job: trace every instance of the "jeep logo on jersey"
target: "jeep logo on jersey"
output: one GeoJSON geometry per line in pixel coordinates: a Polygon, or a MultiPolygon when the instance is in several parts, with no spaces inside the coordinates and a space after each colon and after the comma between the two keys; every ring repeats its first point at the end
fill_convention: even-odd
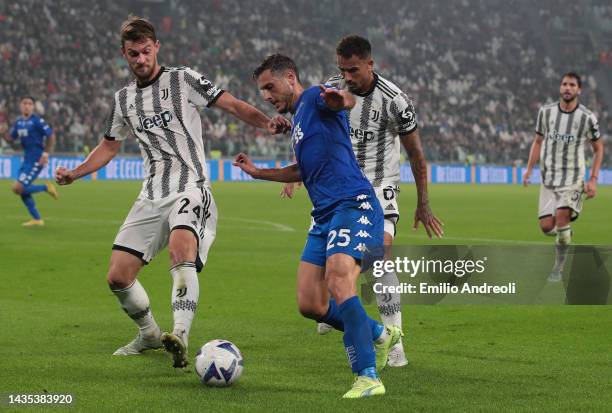
{"type": "Polygon", "coordinates": [[[357,128],[352,128],[351,126],[350,130],[351,138],[358,141],[362,143],[365,142],[370,141],[374,139],[374,132],[357,128]]]}
{"type": "Polygon", "coordinates": [[[141,133],[149,130],[155,127],[162,127],[167,128],[173,117],[170,111],[167,110],[162,113],[147,117],[138,116],[139,120],[139,124],[136,130],[141,133]]]}
{"type": "Polygon", "coordinates": [[[569,144],[577,139],[572,135],[570,134],[559,134],[561,133],[555,131],[548,134],[548,139],[549,139],[560,142],[559,141],[569,144]]]}

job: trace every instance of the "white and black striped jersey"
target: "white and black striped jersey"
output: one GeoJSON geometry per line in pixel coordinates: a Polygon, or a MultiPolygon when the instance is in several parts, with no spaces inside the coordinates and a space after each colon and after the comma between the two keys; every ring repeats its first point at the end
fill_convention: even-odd
{"type": "MultiPolygon", "coordinates": [[[[375,73],[375,79],[371,90],[363,94],[354,94],[356,98],[356,105],[349,112],[351,141],[359,165],[373,187],[399,186],[400,178],[400,144],[399,135],[409,134],[417,129],[417,118],[412,101],[396,85],[379,75],[375,73]]],[[[339,74],[329,79],[326,83],[340,89],[345,89],[345,82],[339,74]]]]}
{"type": "Polygon", "coordinates": [[[105,135],[106,140],[125,140],[130,132],[137,138],[143,158],[146,178],[143,183],[142,195],[149,199],[162,199],[173,193],[182,192],[189,188],[208,186],[208,174],[202,137],[201,120],[198,109],[205,106],[211,106],[223,92],[203,75],[189,68],[162,68],[158,75],[146,84],[139,85],[135,80],[115,93],[114,102],[105,135]]]}
{"type": "Polygon", "coordinates": [[[542,106],[539,111],[537,119],[535,133],[543,137],[540,154],[540,159],[542,182],[546,187],[559,188],[569,187],[582,184],[585,173],[585,153],[584,148],[587,141],[595,141],[601,137],[596,116],[583,105],[579,104],[572,112],[564,112],[561,108],[559,103],[555,102],[542,106]]]}

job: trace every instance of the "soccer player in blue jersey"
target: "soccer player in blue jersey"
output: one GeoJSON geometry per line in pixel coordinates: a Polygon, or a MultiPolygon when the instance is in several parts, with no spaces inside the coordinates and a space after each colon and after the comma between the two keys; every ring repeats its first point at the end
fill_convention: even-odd
{"type": "Polygon", "coordinates": [[[22,225],[27,226],[43,226],[44,222],[41,217],[32,195],[39,192],[47,192],[55,199],[59,198],[54,184],[34,185],[33,182],[47,164],[49,153],[55,144],[55,136],[50,126],[40,117],[34,114],[34,98],[25,95],[20,102],[21,116],[17,118],[6,140],[11,141],[20,140],[24,153],[23,163],[20,168],[18,177],[12,188],[13,192],[20,197],[31,215],[31,219],[22,225]]]}
{"type": "Polygon", "coordinates": [[[297,285],[298,308],[305,317],[326,323],[344,332],[344,344],[352,370],[357,376],[353,386],[343,397],[356,398],[385,394],[385,389],[377,373],[385,366],[390,348],[398,342],[402,333],[398,326],[384,326],[368,317],[356,293],[356,284],[361,268],[362,255],[366,248],[383,246],[383,212],[371,185],[358,166],[350,141],[348,116],[345,110],[355,104],[354,97],[349,93],[322,86],[316,86],[304,89],[300,83],[298,69],[292,59],[279,54],[268,56],[254,72],[254,77],[264,99],[276,107],[277,113],[293,113],[291,135],[297,163],[284,168],[257,169],[246,154],[239,154],[234,164],[255,178],[280,182],[303,182],[313,204],[312,215],[314,222],[309,232],[298,270],[297,285]]]}

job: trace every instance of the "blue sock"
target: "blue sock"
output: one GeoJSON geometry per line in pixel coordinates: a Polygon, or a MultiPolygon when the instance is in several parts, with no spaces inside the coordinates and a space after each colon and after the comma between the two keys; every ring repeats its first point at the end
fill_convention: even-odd
{"type": "Polygon", "coordinates": [[[23,193],[21,196],[23,202],[26,206],[30,214],[34,219],[38,220],[41,218],[39,213],[35,205],[35,202],[32,196],[30,194],[24,195],[23,193]]]}
{"type": "Polygon", "coordinates": [[[338,308],[339,313],[345,327],[344,342],[348,358],[353,372],[358,374],[368,368],[375,368],[375,354],[372,335],[372,327],[368,321],[368,317],[357,296],[354,296],[343,302],[338,308]]]}
{"type": "Polygon", "coordinates": [[[42,192],[47,191],[47,186],[45,185],[28,185],[23,187],[22,195],[30,195],[38,192],[42,192]]]}
{"type": "Polygon", "coordinates": [[[331,326],[340,331],[344,331],[344,324],[340,316],[338,308],[336,301],[332,298],[329,302],[329,307],[326,315],[317,322],[325,323],[331,326]]]}
{"type": "MultiPolygon", "coordinates": [[[[344,331],[344,324],[340,316],[337,304],[334,298],[330,298],[329,305],[327,314],[317,322],[325,323],[340,331],[344,331]]],[[[384,326],[373,319],[367,316],[367,320],[371,328],[373,340],[378,339],[384,330],[384,326]]]]}
{"type": "Polygon", "coordinates": [[[358,376],[366,376],[374,379],[378,379],[379,377],[376,371],[376,368],[374,367],[369,367],[362,370],[358,373],[358,376]]]}

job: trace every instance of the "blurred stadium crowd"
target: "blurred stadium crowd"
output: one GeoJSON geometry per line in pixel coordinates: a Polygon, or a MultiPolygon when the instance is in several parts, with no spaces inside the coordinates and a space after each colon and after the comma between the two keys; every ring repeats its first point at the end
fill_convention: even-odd
{"type": "MultiPolygon", "coordinates": [[[[102,135],[114,91],[131,80],[130,73],[119,52],[118,29],[130,12],[150,18],[156,25],[161,43],[160,64],[192,66],[228,91],[271,113],[260,98],[251,77],[251,71],[268,53],[280,51],[293,57],[299,65],[304,83],[317,84],[335,73],[335,46],[341,37],[354,32],[371,39],[377,71],[394,82],[414,99],[428,161],[510,163],[527,158],[539,105],[558,99],[559,76],[570,69],[583,74],[583,102],[598,115],[604,136],[612,129],[612,122],[604,93],[593,73],[598,67],[607,63],[592,43],[582,44],[579,27],[595,14],[592,24],[600,26],[602,33],[612,33],[612,5],[602,1],[571,1],[468,0],[448,1],[386,0],[385,7],[363,0],[286,1],[282,0],[145,0],[92,2],[69,0],[22,0],[18,2],[0,2],[0,133],[4,133],[17,115],[19,97],[28,93],[38,100],[37,107],[59,136],[56,152],[81,152],[96,145],[102,135]],[[566,39],[555,34],[576,32],[578,37],[566,39]]],[[[207,150],[227,157],[244,150],[255,156],[284,159],[291,156],[287,137],[269,137],[215,110],[207,110],[202,119],[207,150]]],[[[123,151],[138,152],[136,141],[129,140],[123,151]]],[[[611,166],[609,150],[603,165],[611,166]]]]}

